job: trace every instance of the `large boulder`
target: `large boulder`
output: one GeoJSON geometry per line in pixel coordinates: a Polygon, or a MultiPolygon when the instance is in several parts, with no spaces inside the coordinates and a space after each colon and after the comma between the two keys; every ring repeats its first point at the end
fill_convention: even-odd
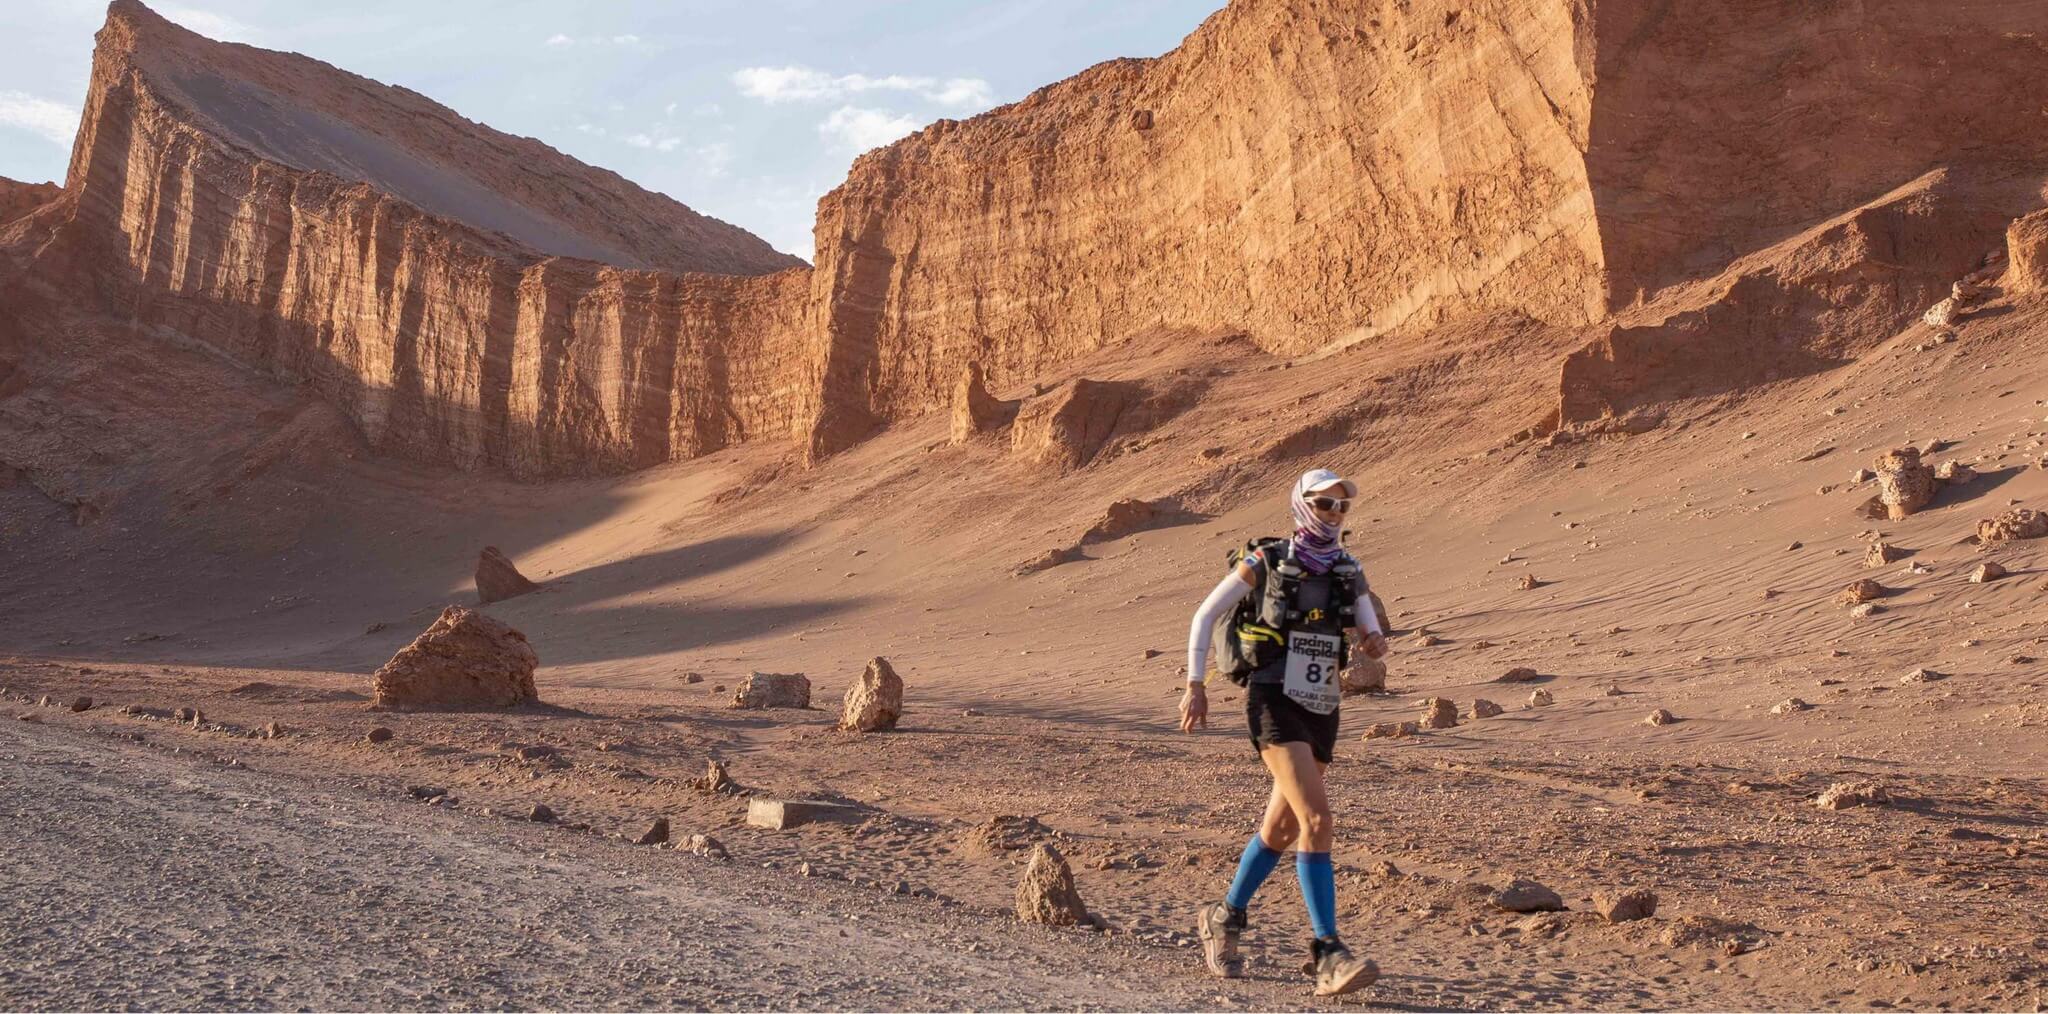
{"type": "Polygon", "coordinates": [[[1079,896],[1069,865],[1058,849],[1049,843],[1041,842],[1035,846],[1032,857],[1016,892],[1015,901],[1016,914],[1021,921],[1067,926],[1080,924],[1088,919],[1087,910],[1079,896]]]}
{"type": "Polygon", "coordinates": [[[539,702],[533,674],[538,664],[537,655],[522,633],[478,611],[451,604],[432,625],[373,674],[373,692],[377,706],[399,708],[507,708],[539,702]]]}
{"type": "Polygon", "coordinates": [[[1458,709],[1454,701],[1442,698],[1429,698],[1421,702],[1422,713],[1418,722],[1419,728],[1432,730],[1452,728],[1458,726],[1458,709]]]}
{"type": "Polygon", "coordinates": [[[1977,534],[1981,543],[1990,544],[2021,539],[2041,538],[2048,535],[2048,514],[2029,508],[2020,507],[2008,510],[1994,518],[1979,520],[1977,534]]]}
{"type": "Polygon", "coordinates": [[[987,392],[983,371],[979,362],[969,362],[955,387],[952,406],[951,443],[961,444],[980,434],[991,432],[1009,424],[1016,416],[1019,403],[995,399],[987,392]]]}
{"type": "Polygon", "coordinates": [[[775,708],[809,708],[811,689],[810,681],[802,674],[782,674],[754,672],[739,686],[733,698],[732,707],[746,709],[775,708]]]}
{"type": "Polygon", "coordinates": [[[844,697],[839,728],[845,731],[873,732],[894,729],[902,712],[903,681],[885,658],[877,657],[871,660],[859,681],[849,687],[844,697]]]}
{"type": "Polygon", "coordinates": [[[495,546],[488,546],[480,553],[475,574],[475,584],[480,602],[487,604],[519,596],[538,590],[539,586],[522,575],[510,559],[495,546]]]}
{"type": "Polygon", "coordinates": [[[1347,665],[1340,677],[1340,689],[1343,694],[1376,693],[1385,691],[1388,668],[1383,660],[1369,657],[1361,650],[1354,648],[1351,652],[1347,665]]]}

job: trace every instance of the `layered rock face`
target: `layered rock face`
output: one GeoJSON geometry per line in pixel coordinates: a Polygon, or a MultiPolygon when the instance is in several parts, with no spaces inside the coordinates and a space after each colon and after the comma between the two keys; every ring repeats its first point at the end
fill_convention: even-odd
{"type": "MultiPolygon", "coordinates": [[[[1110,61],[968,122],[943,121],[863,158],[819,207],[815,271],[746,234],[539,145],[476,125],[429,101],[301,57],[208,42],[118,0],[100,37],[89,98],[64,193],[71,215],[49,260],[52,291],[89,291],[152,327],[177,332],[330,398],[379,452],[538,477],[625,471],[754,439],[793,440],[812,458],[846,448],[888,422],[946,408],[972,363],[1001,391],[1065,362],[1158,328],[1235,333],[1285,356],[1420,333],[1451,316],[1500,312],[1584,335],[1585,348],[1562,365],[1557,422],[1621,415],[1658,398],[1708,394],[1822,366],[1895,328],[1995,244],[2006,220],[2038,206],[2048,135],[2033,129],[2048,78],[2048,6],[2015,0],[1687,5],[1641,0],[1236,0],[1162,58],[1110,61]]],[[[1013,435],[1068,468],[1085,466],[1101,440],[1174,410],[1129,391],[1136,415],[1101,397],[1081,407],[1027,399],[1013,435]]],[[[994,403],[968,393],[968,431],[994,427],[994,403]]]]}
{"type": "Polygon", "coordinates": [[[800,405],[789,379],[804,372],[807,271],[756,238],[529,141],[492,132],[410,93],[369,82],[302,57],[209,42],[120,0],[101,31],[87,107],[66,187],[77,203],[65,236],[101,294],[147,323],[198,338],[241,361],[314,388],[342,407],[376,449],[419,460],[545,476],[625,471],[763,436],[786,439],[800,405]]]}

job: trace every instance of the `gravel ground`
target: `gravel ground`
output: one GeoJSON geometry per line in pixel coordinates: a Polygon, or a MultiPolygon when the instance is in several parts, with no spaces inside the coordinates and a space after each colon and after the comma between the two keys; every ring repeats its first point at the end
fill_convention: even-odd
{"type": "Polygon", "coordinates": [[[327,788],[107,735],[11,721],[0,724],[0,839],[9,857],[0,876],[0,1006],[10,1009],[777,1008],[972,1008],[1149,1009],[1299,1006],[1311,1000],[1295,982],[1216,984],[1188,973],[1188,952],[1023,926],[927,899],[879,895],[850,886],[552,829],[327,788]]]}

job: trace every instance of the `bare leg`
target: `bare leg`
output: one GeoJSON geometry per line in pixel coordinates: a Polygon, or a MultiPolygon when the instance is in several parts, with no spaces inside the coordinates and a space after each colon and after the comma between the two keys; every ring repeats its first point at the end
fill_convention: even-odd
{"type": "Polygon", "coordinates": [[[1301,827],[1291,807],[1276,780],[1259,828],[1259,836],[1266,847],[1276,852],[1284,852],[1292,847],[1301,827]]]}
{"type": "Polygon", "coordinates": [[[1303,851],[1326,853],[1330,851],[1335,834],[1324,783],[1324,765],[1317,762],[1307,743],[1290,742],[1270,745],[1261,750],[1262,759],[1274,777],[1276,794],[1283,799],[1299,827],[1297,848],[1303,851]]]}

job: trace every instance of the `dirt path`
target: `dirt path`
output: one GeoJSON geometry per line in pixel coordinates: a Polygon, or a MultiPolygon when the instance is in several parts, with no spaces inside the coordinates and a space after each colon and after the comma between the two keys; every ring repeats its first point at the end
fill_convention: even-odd
{"type": "Polygon", "coordinates": [[[0,877],[0,1005],[10,1009],[763,1008],[984,1008],[1167,1009],[1299,1005],[1309,998],[1277,984],[1237,984],[1226,993],[1187,973],[1182,955],[1073,932],[1045,931],[997,923],[928,899],[883,897],[828,881],[802,881],[802,892],[748,867],[383,800],[80,731],[10,721],[0,725],[0,789],[7,815],[0,837],[9,858],[0,877]]]}

